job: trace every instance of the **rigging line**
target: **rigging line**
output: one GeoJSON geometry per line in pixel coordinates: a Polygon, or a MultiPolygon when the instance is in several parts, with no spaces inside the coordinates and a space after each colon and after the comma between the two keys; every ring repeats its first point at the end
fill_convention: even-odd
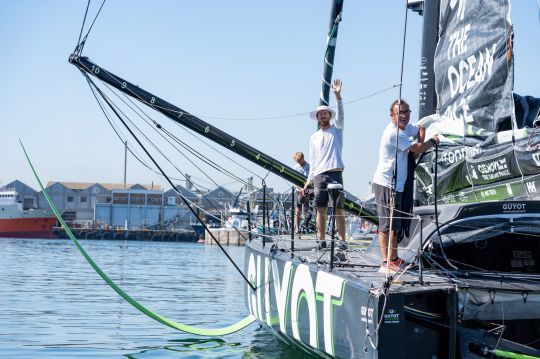
{"type": "MultiPolygon", "coordinates": [[[[205,144],[216,152],[225,157],[230,161],[231,161],[250,173],[260,178],[260,176],[248,168],[242,165],[231,158],[226,157],[223,153],[219,151],[201,138],[197,136],[190,130],[176,122],[172,122],[184,131],[200,141],[205,144]]],[[[149,119],[155,122],[147,113],[143,110],[126,94],[122,92],[123,97],[128,101],[143,114],[149,119]]],[[[120,96],[115,92],[111,90],[114,94],[122,100],[120,96]]],[[[110,88],[107,84],[102,81],[106,86],[110,88]]]]}
{"type": "MultiPolygon", "coordinates": [[[[137,98],[141,102],[148,105],[150,107],[155,109],[160,108],[168,111],[174,113],[180,113],[179,111],[171,110],[173,109],[166,108],[149,103],[142,98],[137,94],[133,92],[130,88],[128,88],[129,92],[133,94],[133,97],[137,98]]],[[[120,84],[120,82],[111,74],[106,70],[102,69],[102,71],[103,71],[113,78],[116,82],[120,84]]],[[[87,71],[91,73],[92,72],[88,67],[84,66],[84,67],[87,71]]],[[[132,124],[132,121],[126,116],[126,117],[132,124]]],[[[270,170],[265,177],[263,178],[266,178],[270,172],[270,170]]],[[[188,112],[184,112],[180,114],[183,114],[188,112]]],[[[160,151],[156,147],[156,150],[160,151]]],[[[269,198],[271,198],[270,194],[269,196],[268,194],[269,198]]],[[[145,136],[143,132],[142,134],[144,136],[145,136]]],[[[152,144],[151,140],[149,142],[152,144]]],[[[163,155],[165,158],[167,157],[163,155]]],[[[135,125],[134,126],[137,128],[135,125]]]]}
{"type": "MultiPolygon", "coordinates": [[[[296,113],[294,114],[282,115],[263,117],[236,118],[232,117],[206,116],[200,116],[208,119],[222,120],[235,121],[258,121],[279,119],[283,119],[307,115],[312,111],[307,112],[296,113]]],[[[344,102],[343,101],[343,105],[348,105],[355,102],[362,101],[388,91],[392,89],[401,85],[401,82],[390,86],[381,90],[374,92],[359,98],[344,102]]],[[[331,108],[337,108],[337,104],[336,106],[328,106],[331,108]]]]}
{"type": "MultiPolygon", "coordinates": [[[[255,120],[276,119],[294,117],[308,114],[312,111],[305,112],[291,115],[278,116],[270,117],[264,117],[251,119],[247,118],[240,119],[220,117],[202,116],[201,117],[212,119],[239,120],[255,120]]],[[[158,108],[172,113],[181,114],[186,114],[191,115],[191,113],[178,111],[153,104],[146,101],[128,87],[127,90],[137,99],[142,103],[152,108],[158,108]]],[[[345,102],[342,104],[344,105],[363,100],[374,96],[387,91],[393,88],[397,87],[401,88],[402,82],[400,82],[391,86],[360,98],[345,102]]],[[[106,73],[115,81],[119,84],[122,85],[118,79],[105,69],[99,68],[106,73]]],[[[92,71],[88,67],[84,66],[91,74],[92,71]]],[[[335,108],[338,106],[334,106],[331,108],[335,108]]]]}
{"type": "MultiPolygon", "coordinates": [[[[513,156],[517,165],[519,171],[521,175],[521,181],[524,188],[527,194],[527,197],[531,197],[531,194],[527,185],[526,186],[524,175],[516,153],[515,129],[516,125],[515,107],[515,103],[513,99],[513,94],[511,90],[508,93],[509,100],[512,106],[511,111],[510,120],[512,127],[512,148],[513,156]]],[[[510,72],[510,66],[509,62],[513,59],[513,28],[512,24],[508,29],[506,19],[508,18],[510,10],[508,7],[501,7],[501,11],[506,10],[507,16],[505,16],[504,27],[504,36],[506,39],[506,54],[507,52],[506,62],[507,76],[510,72]]]]}
{"type": "MultiPolygon", "coordinates": [[[[105,83],[104,83],[106,87],[137,115],[144,121],[166,141],[183,156],[189,161],[206,176],[218,187],[220,186],[215,182],[198,167],[184,154],[178,150],[178,148],[165,138],[164,135],[159,133],[154,127],[156,127],[167,133],[169,137],[174,139],[185,149],[201,160],[205,162],[210,166],[224,174],[228,174],[228,176],[236,180],[234,182],[242,182],[245,186],[249,184],[242,179],[226,169],[222,167],[187,144],[174,136],[170,134],[170,132],[166,130],[162,126],[143,111],[131,101],[132,105],[144,114],[154,125],[152,125],[138,112],[132,107],[105,83]],[[218,170],[222,169],[223,171],[218,170]]],[[[128,96],[124,94],[124,96],[128,96]]],[[[134,123],[130,121],[132,124],[134,123]]],[[[186,176],[182,174],[184,177],[186,176]]]]}
{"type": "MultiPolygon", "coordinates": [[[[402,87],[404,67],[404,61],[406,41],[408,10],[408,1],[405,0],[405,13],[402,45],[401,62],[399,89],[397,107],[396,132],[395,148],[393,170],[391,183],[390,216],[387,248],[386,259],[389,264],[391,257],[391,250],[396,234],[393,230],[394,220],[394,213],[397,196],[396,185],[397,187],[397,173],[398,169],[397,164],[399,145],[399,137],[400,127],[399,129],[401,114],[401,105],[402,87]]],[[[390,266],[386,265],[385,281],[390,285],[384,287],[389,288],[391,284],[390,280],[390,266]]],[[[394,112],[393,107],[390,112],[394,112]]]]}
{"type": "MultiPolygon", "coordinates": [[[[151,160],[154,164],[162,173],[167,181],[177,193],[196,218],[199,221],[206,231],[212,238],[239,273],[247,284],[254,290],[258,289],[252,284],[234,261],[215,237],[209,229],[207,225],[197,216],[197,214],[186,198],[178,191],[174,185],[171,180],[153,157],[146,148],[140,141],[137,136],[133,132],[115,109],[113,105],[109,101],[105,94],[101,90],[99,87],[95,87],[100,95],[133,137],[146,154],[151,160]]],[[[90,80],[93,85],[93,81],[90,78],[90,80]]]]}
{"type": "MultiPolygon", "coordinates": [[[[474,195],[476,201],[478,202],[478,199],[477,194],[475,188],[474,179],[471,174],[471,170],[467,161],[468,153],[467,149],[466,142],[465,138],[466,136],[466,123],[464,118],[463,120],[463,135],[462,139],[464,152],[463,159],[465,167],[467,170],[467,172],[472,191],[474,195]]],[[[435,162],[438,163],[438,157],[436,157],[435,162]]]]}
{"type": "MultiPolygon", "coordinates": [[[[119,132],[120,131],[119,127],[118,130],[110,118],[106,110],[101,103],[90,83],[88,82],[89,87],[92,92],[92,93],[104,115],[113,130],[122,143],[124,143],[124,139],[122,137],[119,132]]],[[[128,145],[128,149],[133,156],[144,166],[148,169],[152,171],[154,170],[151,168],[145,163],[133,152],[129,146],[128,145]]],[[[86,78],[88,76],[84,74],[83,74],[86,78]]],[[[126,137],[124,134],[124,138],[126,137]]]]}
{"type": "MultiPolygon", "coordinates": [[[[145,121],[141,113],[145,116],[151,121],[155,124],[160,125],[154,119],[143,110],[126,94],[122,93],[125,98],[140,112],[135,111],[127,102],[114,91],[111,88],[108,84],[102,81],[108,89],[118,97],[119,99],[142,119],[145,121]]],[[[185,131],[189,133],[196,138],[199,137],[195,136],[181,125],[173,121],[176,124],[185,131]]],[[[257,174],[243,166],[235,162],[237,164],[241,167],[247,170],[252,174],[259,177],[257,174]]],[[[213,147],[207,144],[210,147],[223,156],[226,157],[224,154],[213,147]]],[[[193,149],[194,152],[200,153],[197,151],[192,147],[188,145],[182,141],[185,145],[193,149]]],[[[241,180],[239,181],[247,185],[248,183],[244,182],[241,180]]],[[[227,158],[230,160],[234,162],[234,160],[227,158]]],[[[200,140],[204,143],[206,142],[200,140]]],[[[214,161],[211,162],[215,163],[214,161]]],[[[227,172],[231,173],[230,171],[227,172]]]]}
{"type": "MultiPolygon", "coordinates": [[[[207,211],[193,202],[189,200],[188,200],[190,204],[194,206],[205,213],[208,216],[221,221],[221,218],[216,216],[213,214],[207,211]]],[[[137,157],[136,157],[139,161],[149,169],[159,175],[163,178],[162,174],[154,170],[145,164],[142,160],[137,157]]],[[[220,215],[222,217],[224,217],[223,213],[217,208],[215,206],[212,201],[208,201],[217,211],[220,215]]],[[[206,197],[195,185],[195,187],[197,191],[202,197],[202,198],[206,198],[206,197]]],[[[109,122],[110,123],[111,123],[108,117],[107,116],[106,110],[102,109],[104,112],[105,116],[109,122]]],[[[97,97],[96,98],[96,99],[101,108],[102,107],[101,103],[97,97]]],[[[183,173],[182,173],[177,169],[181,174],[185,178],[183,179],[187,181],[187,179],[183,173]]],[[[169,177],[171,178],[180,181],[182,181],[182,179],[175,178],[173,177],[169,177]]],[[[94,94],[94,96],[96,96],[92,87],[89,85],[91,89],[94,94]]],[[[134,125],[138,130],[138,131],[142,133],[138,127],[134,125]]],[[[207,189],[209,189],[203,186],[198,186],[207,189]]],[[[245,236],[243,236],[240,232],[240,235],[246,239],[245,236]]],[[[85,76],[89,76],[87,74],[83,73],[85,76]]],[[[228,220],[227,218],[227,222],[230,223],[228,220]]],[[[183,156],[184,154],[180,152],[183,156]]],[[[217,184],[215,185],[219,187],[217,184]]],[[[176,192],[176,188],[174,188],[175,190],[176,192]]]]}
{"type": "MultiPolygon", "coordinates": [[[[113,103],[112,105],[123,115],[152,146],[157,151],[184,177],[187,182],[186,177],[162,151],[149,139],[117,105],[113,103]]],[[[198,169],[204,174],[204,172],[188,158],[185,154],[180,151],[165,138],[164,138],[167,142],[189,161],[198,169]]],[[[221,211],[216,207],[212,201],[208,201],[221,216],[226,218],[221,211]]],[[[102,97],[107,101],[108,97],[98,89],[92,81],[92,83],[96,89],[102,93],[102,97]]],[[[248,239],[240,232],[238,228],[233,227],[239,234],[242,237],[246,240],[248,239]]],[[[203,198],[206,199],[206,197],[197,187],[196,189],[203,198]]],[[[196,205],[192,202],[188,200],[189,203],[197,208],[202,209],[196,205]]],[[[210,214],[214,218],[221,220],[221,218],[218,218],[214,215],[210,214]]],[[[175,186],[173,185],[175,192],[179,193],[175,186]]],[[[154,127],[147,123],[153,129],[157,132],[154,127]]],[[[229,220],[226,219],[227,223],[231,224],[229,220]]],[[[134,136],[135,140],[139,140],[134,136]]],[[[164,136],[158,132],[162,137],[164,136]]],[[[128,131],[132,132],[128,128],[128,131]]],[[[209,213],[205,211],[208,215],[209,213]]],[[[216,184],[216,186],[220,186],[216,184]]]]}
{"type": "MultiPolygon", "coordinates": [[[[120,129],[115,127],[114,122],[108,117],[110,116],[107,111],[103,106],[100,101],[90,83],[87,78],[88,84],[97,102],[103,113],[108,122],[122,143],[125,143],[122,137],[119,133],[120,129]]],[[[141,163],[144,167],[162,177],[162,174],[158,172],[147,164],[139,157],[141,155],[135,154],[129,145],[127,147],[129,152],[133,155],[135,159],[141,163]]],[[[170,177],[175,180],[181,181],[181,179],[170,177]]],[[[84,76],[87,77],[87,74],[83,73],[84,76]]],[[[126,137],[124,134],[124,138],[126,137]]]]}
{"type": "Polygon", "coordinates": [[[76,47],[75,48],[74,53],[75,53],[79,52],[77,51],[80,45],[82,35],[89,8],[91,0],[88,0],[88,1],[86,9],[81,27],[79,36],[76,47]]]}
{"type": "MultiPolygon", "coordinates": [[[[159,129],[174,141],[187,150],[193,155],[213,168],[221,173],[226,175],[237,182],[239,182],[244,185],[249,185],[249,183],[223,167],[213,161],[209,158],[203,155],[192,148],[173,134],[164,128],[159,124],[159,129]]],[[[201,171],[209,180],[213,181],[209,175],[205,174],[201,169],[201,171]]],[[[196,166],[191,160],[190,162],[195,166],[196,166]]]]}
{"type": "MultiPolygon", "coordinates": [[[[249,184],[243,180],[227,170],[216,164],[193,149],[182,141],[171,134],[159,124],[153,121],[158,129],[160,129],[170,137],[174,139],[187,150],[202,161],[206,163],[210,166],[224,174],[228,175],[234,179],[236,184],[237,181],[247,185],[249,184]],[[223,171],[219,171],[218,167],[224,170],[223,171]]],[[[185,158],[217,187],[221,187],[192,160],[184,153],[182,152],[176,147],[161,133],[152,126],[153,131],[154,130],[180,154],[185,158]]],[[[206,199],[217,212],[224,218],[226,218],[226,222],[230,224],[239,234],[243,239],[248,240],[243,233],[238,228],[234,227],[230,221],[212,201],[208,200],[205,194],[203,193],[195,186],[196,191],[202,196],[202,199],[206,199]]],[[[177,169],[185,179],[187,182],[187,177],[177,169]]],[[[170,160],[162,154],[168,161],[172,164],[170,160]]],[[[136,127],[137,127],[131,120],[130,122],[136,127]]],[[[129,107],[129,103],[125,105],[129,107]]],[[[142,116],[140,117],[146,122],[142,116]]]]}
{"type": "Polygon", "coordinates": [[[209,329],[196,327],[179,323],[164,317],[157,313],[147,308],[138,302],[112,281],[107,275],[95,262],[84,249],[64,221],[46,190],[37,174],[22,142],[19,140],[20,144],[25,155],[28,163],[40,188],[53,212],[66,231],[69,237],[81,254],[98,274],[111,288],[131,305],[140,311],[144,314],[157,321],[172,328],[189,333],[204,336],[217,336],[231,334],[244,328],[256,319],[250,315],[234,324],[223,328],[213,328],[209,329]]]}
{"type": "Polygon", "coordinates": [[[81,43],[80,44],[80,48],[78,53],[79,55],[81,54],[87,39],[92,29],[94,24],[98,17],[104,5],[106,0],[103,0],[101,5],[97,13],[88,30],[81,43]]]}
{"type": "Polygon", "coordinates": [[[454,284],[459,284],[465,287],[468,287],[467,283],[464,282],[458,279],[458,278],[454,273],[449,271],[448,269],[443,266],[438,262],[435,259],[431,258],[431,254],[427,253],[425,253],[425,257],[427,261],[431,264],[431,266],[437,273],[438,274],[442,276],[441,279],[446,279],[447,282],[454,284]]]}
{"type": "Polygon", "coordinates": [[[198,136],[191,130],[173,121],[173,125],[174,124],[184,131],[192,136],[204,144],[209,147],[217,153],[224,157],[229,161],[233,162],[234,163],[251,174],[255,176],[260,179],[262,179],[262,177],[258,174],[252,170],[238,162],[232,158],[227,156],[209,143],[205,141],[204,141],[202,137],[198,136]]]}
{"type": "MultiPolygon", "coordinates": [[[[162,111],[167,111],[173,113],[179,113],[179,117],[188,112],[183,112],[174,110],[172,109],[166,108],[149,103],[142,98],[141,96],[136,93],[129,87],[127,87],[127,91],[128,91],[132,94],[134,98],[138,99],[143,103],[147,104],[150,107],[156,109],[160,108],[164,110],[162,111]]],[[[112,80],[110,81],[116,81],[119,85],[119,87],[123,87],[123,85],[116,77],[116,76],[110,73],[106,70],[101,68],[101,72],[102,71],[110,76],[112,80]]],[[[86,65],[81,65],[81,67],[85,69],[88,73],[92,73],[92,69],[91,71],[86,65]]]]}
{"type": "MultiPolygon", "coordinates": [[[[197,187],[195,187],[196,191],[202,196],[202,199],[206,199],[207,201],[225,220],[243,239],[247,241],[248,239],[239,229],[232,225],[230,221],[221,211],[215,204],[215,203],[207,198],[207,195],[203,194],[197,187]]],[[[196,168],[204,175],[218,188],[223,187],[218,184],[208,175],[197,165],[182,152],[178,151],[185,158],[196,168]]],[[[163,138],[168,142],[171,143],[167,139],[163,138]]],[[[204,163],[204,159],[200,158],[204,163]]],[[[256,224],[260,224],[257,221],[256,224]]],[[[189,149],[187,150],[192,152],[189,149]]],[[[165,131],[167,130],[162,129],[165,131]]]]}
{"type": "MultiPolygon", "coordinates": [[[[148,123],[140,113],[147,117],[147,119],[151,121],[161,129],[167,132],[168,136],[176,140],[176,142],[181,142],[182,147],[183,147],[202,160],[217,170],[218,167],[227,172],[231,178],[247,186],[252,186],[258,190],[262,189],[249,183],[235,175],[233,173],[202,154],[174,135],[170,131],[166,130],[149,115],[143,110],[129,97],[124,93],[121,94],[141,113],[135,111],[127,102],[114,91],[111,88],[108,84],[102,81],[105,86],[127,106],[140,117],[144,121],[148,123]],[[212,162],[214,165],[209,164],[208,162],[212,162]]],[[[173,123],[180,127],[183,130],[205,144],[218,153],[260,179],[262,179],[262,177],[231,158],[227,157],[221,152],[184,127],[173,121],[173,123]]],[[[206,176],[218,187],[220,186],[210,178],[201,170],[202,174],[206,176]]],[[[269,193],[268,196],[272,201],[276,201],[276,198],[273,198],[269,193]]],[[[171,144],[172,148],[176,146],[171,144]]]]}

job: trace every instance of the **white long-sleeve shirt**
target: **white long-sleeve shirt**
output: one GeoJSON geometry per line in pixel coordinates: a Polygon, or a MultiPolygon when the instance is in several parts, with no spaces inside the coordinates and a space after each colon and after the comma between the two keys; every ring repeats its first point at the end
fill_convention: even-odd
{"type": "Polygon", "coordinates": [[[311,136],[310,143],[310,154],[309,156],[311,165],[308,177],[308,183],[312,183],[315,176],[330,170],[343,170],[344,166],[342,158],[344,119],[344,113],[342,101],[338,99],[337,104],[337,115],[335,121],[326,129],[320,129],[311,136]]]}

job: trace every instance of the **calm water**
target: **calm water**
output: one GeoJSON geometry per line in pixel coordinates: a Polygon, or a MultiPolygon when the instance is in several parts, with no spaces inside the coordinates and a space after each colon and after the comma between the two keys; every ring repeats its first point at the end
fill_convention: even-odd
{"type": "MultiPolygon", "coordinates": [[[[0,239],[0,358],[46,357],[63,358],[110,358],[117,357],[140,358],[276,358],[305,357],[302,353],[281,342],[256,324],[229,336],[214,338],[200,337],[175,331],[145,316],[119,297],[95,272],[68,240],[48,240],[0,239]]],[[[87,240],[80,242],[97,263],[116,283],[145,306],[166,317],[181,323],[205,327],[221,327],[235,322],[248,315],[244,305],[242,279],[218,248],[191,243],[96,241],[87,240]]],[[[243,268],[243,247],[226,248],[236,262],[243,268]]]]}

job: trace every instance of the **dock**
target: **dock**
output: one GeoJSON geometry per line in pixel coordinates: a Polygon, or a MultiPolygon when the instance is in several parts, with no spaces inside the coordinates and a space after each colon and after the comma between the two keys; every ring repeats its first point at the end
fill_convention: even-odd
{"type": "MultiPolygon", "coordinates": [[[[249,234],[247,230],[237,230],[233,228],[209,228],[210,231],[216,239],[221,245],[234,246],[244,246],[247,239],[249,239],[249,234]]],[[[216,244],[209,234],[205,231],[204,238],[205,238],[204,243],[207,245],[216,245],[216,244]]]]}
{"type": "MultiPolygon", "coordinates": [[[[249,232],[246,230],[237,230],[233,228],[209,228],[210,231],[220,244],[226,246],[245,246],[245,242],[249,240],[249,232]]],[[[365,248],[370,245],[375,237],[371,235],[367,235],[364,237],[355,239],[349,238],[347,240],[347,244],[354,246],[357,248],[365,248]]],[[[314,234],[301,234],[300,237],[296,233],[295,243],[314,243],[318,240],[314,234]]],[[[204,243],[207,245],[216,245],[216,244],[209,234],[205,231],[204,238],[204,243]]],[[[279,236],[275,236],[276,239],[281,239],[286,241],[290,241],[290,235],[281,235],[279,236]]],[[[252,237],[254,239],[259,236],[253,232],[252,237]]],[[[268,243],[273,240],[268,239],[268,243]]],[[[330,240],[329,236],[325,239],[330,240]]]]}

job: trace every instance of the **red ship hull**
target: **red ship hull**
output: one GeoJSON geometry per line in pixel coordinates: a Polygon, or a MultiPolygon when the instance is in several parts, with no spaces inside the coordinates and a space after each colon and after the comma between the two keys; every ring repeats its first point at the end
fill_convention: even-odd
{"type": "Polygon", "coordinates": [[[29,218],[18,218],[0,219],[0,237],[7,238],[55,238],[52,232],[52,228],[56,223],[57,219],[54,217],[31,217],[29,218]]]}

